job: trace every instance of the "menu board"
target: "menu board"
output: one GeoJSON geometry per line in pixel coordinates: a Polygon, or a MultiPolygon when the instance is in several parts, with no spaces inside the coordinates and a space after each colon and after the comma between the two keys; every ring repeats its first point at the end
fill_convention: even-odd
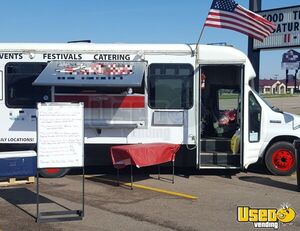
{"type": "Polygon", "coordinates": [[[84,163],[84,141],[84,110],[83,103],[38,103],[38,110],[37,114],[38,120],[37,124],[38,126],[37,134],[38,140],[38,151],[37,156],[38,168],[53,168],[76,167],[83,167],[84,163]]]}

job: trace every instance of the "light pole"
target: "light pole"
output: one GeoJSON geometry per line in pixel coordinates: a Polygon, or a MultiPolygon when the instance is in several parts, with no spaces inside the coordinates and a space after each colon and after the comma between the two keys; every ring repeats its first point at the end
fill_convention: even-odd
{"type": "MultiPolygon", "coordinates": [[[[250,60],[256,73],[257,76],[258,77],[253,80],[252,85],[258,92],[259,88],[259,80],[260,62],[260,50],[253,50],[253,39],[249,37],[248,40],[248,57],[250,60]]],[[[249,0],[249,10],[254,11],[259,11],[261,10],[262,0],[249,0]]]]}

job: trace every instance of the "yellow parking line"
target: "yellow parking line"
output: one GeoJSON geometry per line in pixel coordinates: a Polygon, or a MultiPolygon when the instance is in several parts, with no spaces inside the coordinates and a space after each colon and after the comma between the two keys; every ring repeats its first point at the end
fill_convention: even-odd
{"type": "MultiPolygon", "coordinates": [[[[138,184],[133,184],[132,186],[136,188],[145,189],[143,190],[148,190],[152,191],[166,194],[174,196],[181,197],[186,199],[197,200],[198,198],[198,197],[182,193],[166,190],[158,188],[146,186],[138,184]]],[[[117,184],[117,181],[103,178],[101,178],[101,181],[112,182],[117,184]]],[[[121,182],[120,180],[119,184],[122,185],[126,186],[131,187],[131,183],[129,183],[121,182]]],[[[98,176],[86,175],[85,178],[88,179],[95,177],[97,177],[98,176]]]]}
{"type": "Polygon", "coordinates": [[[84,175],[85,180],[86,179],[88,179],[99,176],[97,175],[84,175]]]}
{"type": "Polygon", "coordinates": [[[296,173],[294,173],[290,176],[293,178],[297,178],[296,173]]]}
{"type": "MultiPolygon", "coordinates": [[[[199,198],[191,195],[167,190],[151,187],[138,184],[133,184],[133,188],[134,187],[147,190],[153,191],[170,195],[175,196],[182,197],[188,199],[196,200],[199,198]]],[[[122,183],[123,185],[131,187],[131,183],[122,183]]]]}

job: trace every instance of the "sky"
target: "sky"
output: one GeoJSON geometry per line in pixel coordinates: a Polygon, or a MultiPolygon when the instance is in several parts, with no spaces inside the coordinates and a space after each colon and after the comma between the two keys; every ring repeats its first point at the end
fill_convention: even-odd
{"type": "MultiPolygon", "coordinates": [[[[125,0],[13,0],[1,0],[0,26],[1,30],[0,42],[65,42],[73,40],[89,39],[96,43],[196,43],[202,27],[210,7],[212,0],[125,0]]],[[[225,42],[247,53],[247,36],[230,30],[209,28],[205,28],[200,44],[225,42]]],[[[272,78],[276,77],[280,79],[285,77],[285,71],[281,69],[281,60],[282,54],[288,50],[288,48],[272,51],[261,51],[260,78],[272,78]]],[[[297,5],[299,5],[299,0],[262,0],[262,10],[297,5]]],[[[248,8],[249,0],[235,0],[241,5],[248,8]]],[[[295,50],[300,52],[300,48],[295,50]]]]}

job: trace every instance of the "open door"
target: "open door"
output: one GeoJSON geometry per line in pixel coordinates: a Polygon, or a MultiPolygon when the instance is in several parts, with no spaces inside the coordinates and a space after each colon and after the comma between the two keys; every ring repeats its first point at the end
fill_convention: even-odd
{"type": "Polygon", "coordinates": [[[243,122],[244,126],[243,137],[243,142],[244,154],[242,164],[245,169],[251,164],[257,162],[258,158],[258,154],[262,146],[263,140],[262,127],[263,113],[262,108],[259,102],[259,97],[253,92],[251,88],[247,86],[245,89],[244,98],[244,113],[243,122]]]}
{"type": "Polygon", "coordinates": [[[242,113],[243,91],[243,65],[230,64],[222,65],[201,65],[200,67],[202,80],[199,101],[200,114],[199,112],[200,121],[199,131],[198,164],[199,168],[240,168],[242,161],[242,149],[240,145],[241,130],[243,129],[241,122],[243,117],[242,113]]]}

